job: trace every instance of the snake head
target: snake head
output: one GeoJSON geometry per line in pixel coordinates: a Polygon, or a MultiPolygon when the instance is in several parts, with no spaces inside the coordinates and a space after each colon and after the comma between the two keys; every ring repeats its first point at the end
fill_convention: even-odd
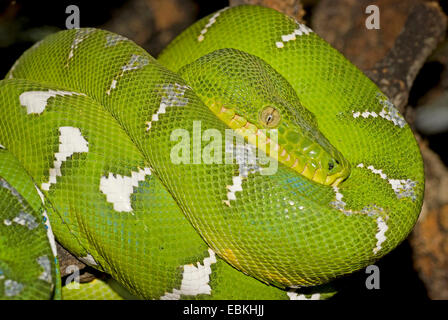
{"type": "Polygon", "coordinates": [[[214,114],[249,142],[255,145],[269,156],[314,182],[326,185],[336,186],[348,177],[350,173],[350,164],[344,157],[329,141],[319,129],[315,116],[302,105],[296,93],[290,84],[284,78],[262,59],[247,53],[234,49],[220,49],[206,55],[181,69],[179,73],[192,87],[214,114]],[[276,129],[277,139],[271,139],[269,133],[271,129],[276,129]]]}

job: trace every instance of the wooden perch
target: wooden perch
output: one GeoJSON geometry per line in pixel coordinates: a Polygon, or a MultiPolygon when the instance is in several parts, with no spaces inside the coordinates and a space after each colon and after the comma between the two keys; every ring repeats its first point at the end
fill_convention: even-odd
{"type": "Polygon", "coordinates": [[[444,38],[447,25],[447,19],[437,3],[433,2],[423,2],[417,4],[412,10],[409,15],[403,30],[397,38],[392,48],[386,56],[375,65],[373,69],[367,71],[366,73],[392,101],[399,110],[403,112],[408,100],[410,90],[417,74],[429,56],[444,38]]]}

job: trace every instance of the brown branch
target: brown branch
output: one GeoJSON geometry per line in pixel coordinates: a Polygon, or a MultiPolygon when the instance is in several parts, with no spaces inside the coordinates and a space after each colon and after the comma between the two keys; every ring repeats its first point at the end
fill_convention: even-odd
{"type": "Polygon", "coordinates": [[[57,252],[61,277],[63,278],[69,275],[73,272],[73,268],[68,268],[74,265],[79,271],[79,281],[82,283],[89,282],[96,278],[105,278],[107,275],[88,266],[79,260],[68,251],[64,248],[58,243],[56,243],[57,248],[57,252]]]}
{"type": "Polygon", "coordinates": [[[148,51],[152,56],[157,56],[166,45],[176,36],[194,22],[197,13],[197,9],[192,0],[129,0],[119,9],[113,12],[112,18],[105,24],[101,28],[114,32],[131,39],[148,51]]]}
{"type": "Polygon", "coordinates": [[[433,2],[425,2],[423,3],[418,3],[412,10],[407,20],[403,30],[398,37],[389,53],[370,70],[366,73],[392,101],[399,109],[402,113],[407,103],[410,90],[417,74],[429,56],[434,50],[439,42],[443,41],[447,25],[447,19],[437,3],[433,2]]]}
{"type": "Polygon", "coordinates": [[[448,204],[448,171],[437,154],[427,147],[426,143],[420,143],[422,153],[425,165],[425,194],[424,203],[421,215],[417,224],[409,239],[413,250],[413,257],[414,265],[426,287],[428,295],[431,299],[448,299],[448,204]]]}

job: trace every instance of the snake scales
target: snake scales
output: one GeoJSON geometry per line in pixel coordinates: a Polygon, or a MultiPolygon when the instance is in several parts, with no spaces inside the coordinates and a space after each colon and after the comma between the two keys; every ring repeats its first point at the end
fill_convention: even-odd
{"type": "Polygon", "coordinates": [[[130,40],[110,32],[88,28],[64,31],[48,36],[28,50],[19,58],[0,85],[0,296],[7,299],[60,298],[60,280],[55,252],[53,233],[61,244],[86,263],[109,274],[135,296],[150,299],[300,299],[299,288],[324,284],[335,278],[367,266],[391,251],[409,234],[420,212],[424,187],[423,165],[418,147],[409,126],[391,103],[368,78],[309,28],[274,10],[255,6],[241,6],[223,9],[197,22],[174,40],[156,60],[130,40]],[[229,131],[237,134],[230,140],[225,138],[229,131]],[[272,164],[276,165],[274,172],[268,172],[272,164]],[[237,139],[244,134],[248,141],[237,139]]]}

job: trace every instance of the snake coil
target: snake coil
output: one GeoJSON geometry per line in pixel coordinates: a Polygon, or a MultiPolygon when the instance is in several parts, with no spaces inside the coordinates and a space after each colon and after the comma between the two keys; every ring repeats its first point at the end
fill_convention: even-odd
{"type": "MultiPolygon", "coordinates": [[[[423,165],[418,146],[408,125],[392,104],[367,77],[309,28],[274,10],[256,6],[239,6],[221,10],[197,22],[174,40],[156,60],[130,40],[106,31],[88,28],[58,32],[37,43],[20,57],[0,85],[0,296],[8,298],[51,298],[60,294],[53,232],[61,244],[86,263],[109,274],[135,296],[153,299],[292,299],[302,297],[297,288],[324,284],[335,278],[367,266],[391,251],[409,234],[420,212],[424,187],[423,165]],[[274,174],[263,174],[264,166],[240,160],[254,152],[254,144],[232,142],[229,147],[224,138],[229,130],[248,136],[248,143],[266,129],[277,129],[278,137],[276,162],[278,166],[274,174]],[[219,163],[204,161],[206,155],[218,160],[228,156],[235,161],[219,163]]],[[[70,297],[75,290],[66,290],[63,297],[70,297]]]]}

